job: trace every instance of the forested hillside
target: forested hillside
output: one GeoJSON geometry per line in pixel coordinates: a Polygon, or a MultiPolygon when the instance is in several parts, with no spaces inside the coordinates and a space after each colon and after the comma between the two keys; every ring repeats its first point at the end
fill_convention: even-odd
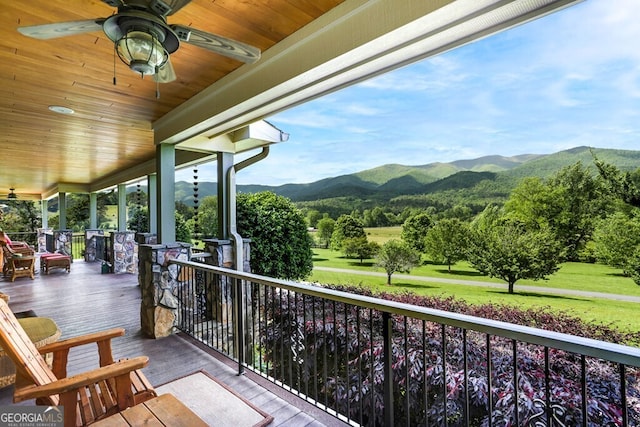
{"type": "MultiPolygon", "coordinates": [[[[549,177],[564,167],[580,162],[595,173],[594,156],[625,171],[640,168],[640,151],[577,147],[548,155],[528,154],[510,157],[496,155],[467,160],[414,166],[390,164],[352,174],[329,178],[306,184],[287,184],[279,186],[247,185],[238,185],[238,191],[248,193],[268,191],[287,197],[303,208],[327,212],[333,217],[356,210],[362,211],[379,207],[398,213],[407,208],[423,208],[431,206],[438,211],[463,205],[476,212],[490,202],[502,203],[514,187],[525,177],[549,177]]],[[[179,181],[176,185],[176,199],[188,205],[193,204],[193,184],[179,181]]],[[[216,194],[216,183],[199,183],[199,198],[216,194]]]]}

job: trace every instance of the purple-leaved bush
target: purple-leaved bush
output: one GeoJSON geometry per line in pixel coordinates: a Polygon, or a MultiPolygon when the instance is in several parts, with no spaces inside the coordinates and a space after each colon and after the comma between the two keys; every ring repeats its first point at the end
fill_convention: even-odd
{"type": "MultiPolygon", "coordinates": [[[[521,426],[578,425],[582,423],[582,357],[575,354],[475,332],[394,315],[392,323],[393,418],[398,425],[429,426],[453,425],[490,426],[521,426]]],[[[264,296],[263,314],[268,320],[262,330],[264,357],[269,375],[298,390],[309,398],[338,412],[363,425],[384,426],[384,407],[383,318],[380,312],[269,288],[264,296]]],[[[451,297],[423,297],[410,293],[397,294],[385,293],[375,295],[363,288],[329,286],[335,289],[412,304],[630,345],[640,344],[640,334],[620,331],[609,325],[589,324],[567,314],[553,312],[550,308],[520,309],[505,305],[471,305],[451,297]]],[[[622,405],[619,365],[584,357],[588,426],[622,426],[622,405]]],[[[629,367],[625,368],[627,412],[630,425],[640,425],[640,386],[638,369],[629,367]]]]}

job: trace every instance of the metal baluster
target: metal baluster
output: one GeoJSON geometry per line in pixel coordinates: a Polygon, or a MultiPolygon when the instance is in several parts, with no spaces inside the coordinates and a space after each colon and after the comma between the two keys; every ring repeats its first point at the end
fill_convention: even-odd
{"type": "Polygon", "coordinates": [[[582,396],[581,400],[582,412],[582,426],[587,427],[588,421],[587,391],[586,374],[586,359],[584,355],[581,355],[581,384],[582,396]]]}
{"type": "Polygon", "coordinates": [[[551,426],[552,414],[551,392],[550,375],[550,371],[549,348],[545,347],[544,351],[545,373],[545,402],[546,416],[547,426],[551,426]]]}
{"type": "Polygon", "coordinates": [[[447,385],[446,362],[446,349],[447,345],[446,332],[446,325],[441,323],[442,347],[442,352],[441,356],[442,360],[442,370],[443,380],[443,414],[445,426],[448,426],[447,396],[447,385]]]}
{"type": "Polygon", "coordinates": [[[347,407],[346,414],[345,414],[350,421],[351,419],[351,404],[350,393],[351,389],[350,380],[350,369],[349,362],[350,358],[349,353],[349,318],[348,320],[349,304],[343,304],[344,308],[345,336],[345,348],[343,353],[347,355],[347,359],[345,362],[345,375],[347,407]]]}
{"type": "Polygon", "coordinates": [[[408,321],[406,315],[403,318],[403,325],[404,329],[403,334],[403,347],[405,362],[405,370],[404,374],[405,378],[405,389],[406,391],[404,395],[405,405],[405,423],[407,427],[409,427],[410,421],[410,392],[409,394],[410,386],[409,363],[408,351],[409,353],[408,342],[408,321]]]}
{"type": "Polygon", "coordinates": [[[513,361],[514,383],[514,405],[515,425],[518,426],[520,425],[519,420],[519,407],[518,378],[517,355],[517,341],[512,339],[513,355],[513,361]]]}
{"type": "Polygon", "coordinates": [[[463,384],[465,391],[465,396],[464,417],[466,421],[466,425],[469,426],[470,424],[469,416],[470,412],[469,403],[469,394],[468,369],[467,346],[467,330],[462,328],[463,350],[463,369],[464,377],[463,384]]]}
{"type": "Polygon", "coordinates": [[[620,375],[620,386],[622,417],[622,427],[628,427],[629,423],[628,422],[628,414],[627,397],[625,368],[625,364],[619,363],[620,375]]]}
{"type": "Polygon", "coordinates": [[[383,353],[384,363],[383,361],[384,379],[384,425],[387,427],[393,427],[394,423],[393,405],[394,405],[393,393],[392,344],[393,339],[392,320],[390,313],[386,312],[382,312],[383,326],[383,338],[384,342],[383,353]]]}
{"type": "Polygon", "coordinates": [[[493,427],[492,416],[493,410],[492,387],[492,365],[491,342],[491,337],[488,333],[486,336],[486,343],[487,365],[487,382],[488,404],[488,427],[493,427]]]}

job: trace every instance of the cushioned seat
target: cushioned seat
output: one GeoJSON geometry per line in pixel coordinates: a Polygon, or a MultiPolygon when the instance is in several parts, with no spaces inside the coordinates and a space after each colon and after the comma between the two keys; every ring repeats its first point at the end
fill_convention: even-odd
{"type": "MultiPolygon", "coordinates": [[[[25,318],[19,318],[18,321],[36,347],[38,348],[57,341],[61,334],[61,332],[56,324],[52,319],[43,317],[27,317],[25,318]]],[[[15,382],[16,370],[14,363],[4,352],[0,346],[0,388],[8,386],[15,382]]],[[[51,362],[51,356],[44,357],[49,365],[51,362]]]]}
{"type": "Polygon", "coordinates": [[[46,254],[42,254],[40,258],[40,267],[42,271],[46,274],[48,274],[50,269],[55,268],[64,268],[68,272],[70,272],[71,258],[70,256],[57,253],[48,253],[46,254]]]}

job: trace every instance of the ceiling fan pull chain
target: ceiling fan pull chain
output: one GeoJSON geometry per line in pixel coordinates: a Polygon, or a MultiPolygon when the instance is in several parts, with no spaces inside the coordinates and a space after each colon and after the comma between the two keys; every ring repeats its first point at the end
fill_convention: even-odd
{"type": "MultiPolygon", "coordinates": [[[[160,92],[159,83],[159,79],[157,79],[155,80],[156,84],[156,99],[160,99],[160,92]]],[[[158,72],[158,67],[156,67],[156,76],[158,72]]]]}
{"type": "Polygon", "coordinates": [[[116,83],[116,45],[114,42],[113,61],[113,84],[115,87],[116,83]]]}

